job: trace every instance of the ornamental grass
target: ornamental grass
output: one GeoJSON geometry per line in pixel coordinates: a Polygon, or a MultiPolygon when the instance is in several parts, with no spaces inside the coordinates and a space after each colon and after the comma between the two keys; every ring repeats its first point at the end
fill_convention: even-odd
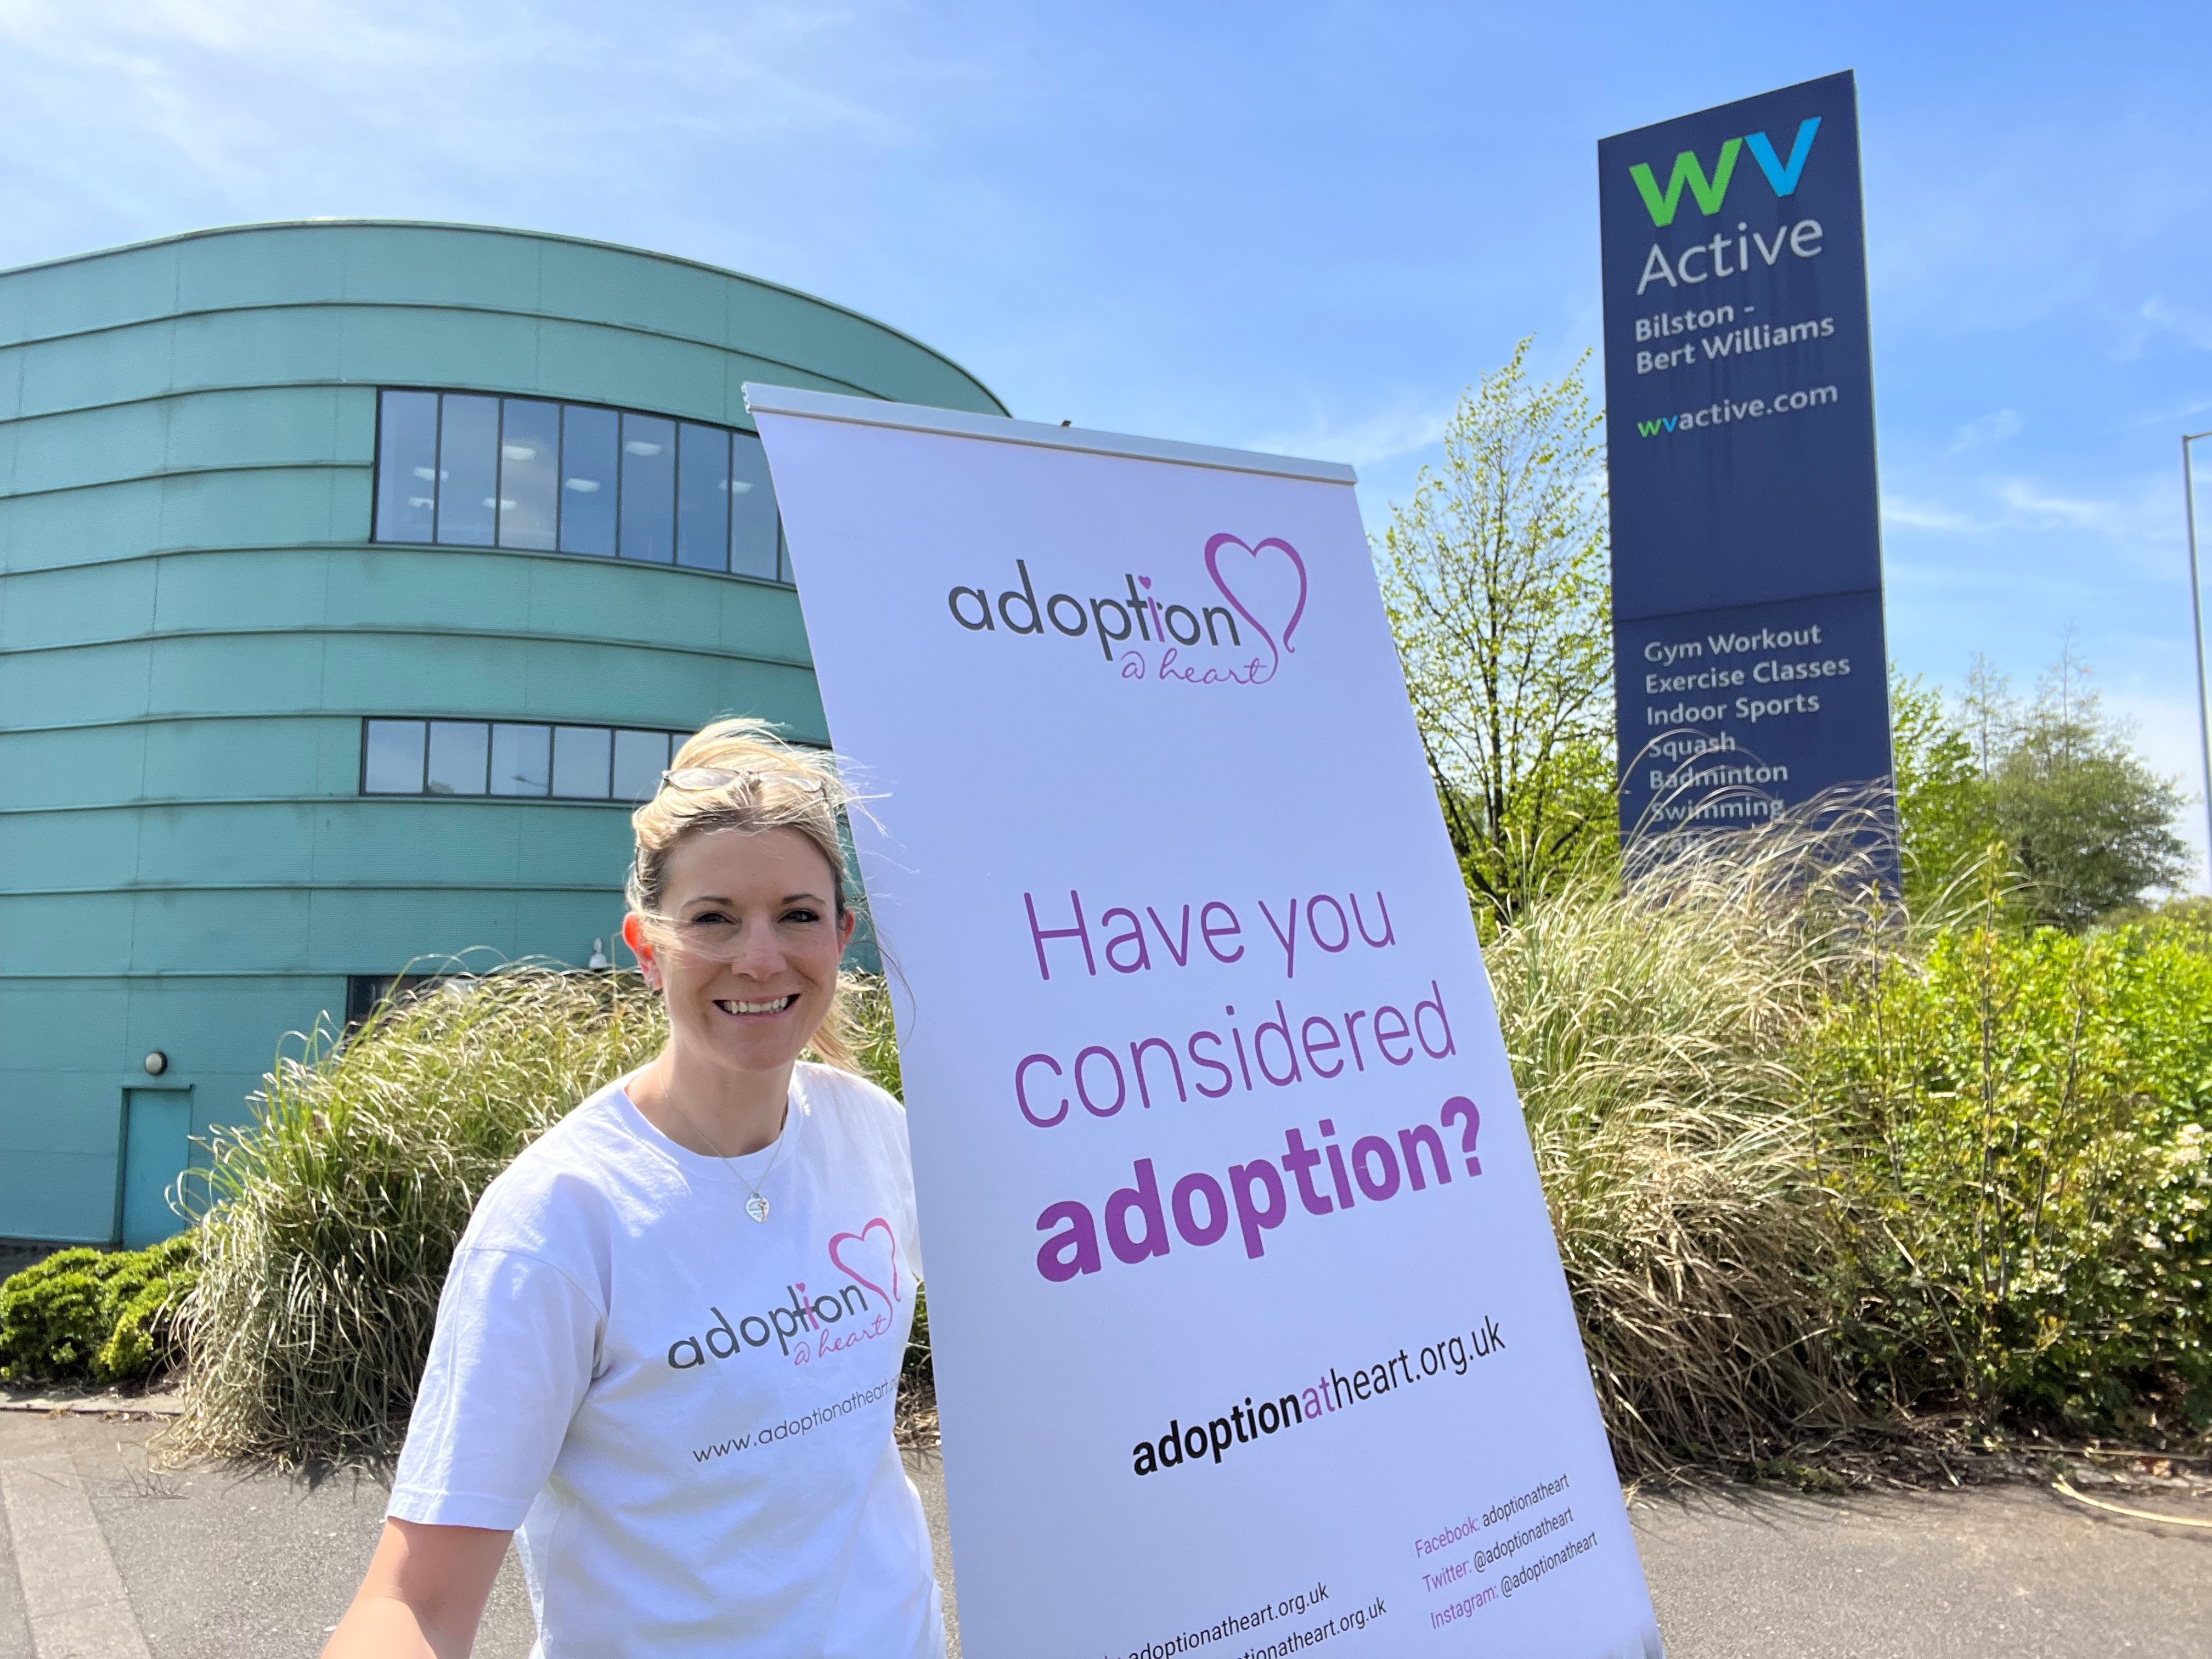
{"type": "Polygon", "coordinates": [[[1805,1091],[1796,1055],[1833,1000],[1872,960],[1899,948],[1899,916],[1885,902],[1859,813],[1829,811],[1723,835],[1679,834],[1659,841],[1633,881],[1609,870],[1583,874],[1504,927],[1485,950],[1504,1032],[1607,1428],[1624,1477],[1650,1477],[1688,1464],[1750,1465],[1860,1416],[1832,1339],[1837,1214],[1820,1164],[1823,1109],[1805,1091]]]}
{"type": "MultiPolygon", "coordinates": [[[[183,1414],[169,1438],[173,1451],[307,1465],[386,1460],[401,1444],[451,1256],[478,1195],[514,1156],[588,1096],[657,1053],[666,1030],[660,1000],[632,974],[584,974],[520,963],[388,1001],[343,1041],[328,1030],[295,1039],[255,1101],[252,1123],[214,1135],[211,1158],[187,1200],[198,1215],[201,1276],[179,1311],[177,1336],[189,1367],[183,1414]]],[[[865,1054],[884,1049],[881,992],[864,983],[857,1000],[865,1054]]]]}

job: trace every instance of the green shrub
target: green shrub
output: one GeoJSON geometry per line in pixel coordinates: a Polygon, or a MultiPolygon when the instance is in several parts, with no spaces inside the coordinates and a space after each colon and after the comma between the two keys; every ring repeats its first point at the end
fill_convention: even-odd
{"type": "Polygon", "coordinates": [[[1863,994],[1836,1007],[1809,1048],[1816,1085],[1839,1107],[1828,1152],[1848,1221],[1838,1263],[1846,1343],[1863,1393],[1906,1409],[1965,1403],[1987,1425],[2010,1419],[2085,1431],[2136,1431],[2212,1420],[2212,962],[2186,927],[2148,922],[2079,939],[2047,928],[2021,934],[1986,917],[1947,932],[1921,959],[1891,958],[1863,994]]]}
{"type": "Polygon", "coordinates": [[[143,1251],[105,1251],[85,1248],[61,1251],[0,1283],[0,1379],[10,1382],[89,1379],[107,1383],[144,1377],[172,1358],[170,1339],[173,1317],[195,1276],[198,1240],[189,1231],[143,1251]]]}
{"type": "MultiPolygon", "coordinates": [[[[587,1096],[657,1053],[666,1030],[660,1000],[632,975],[582,975],[518,965],[385,1006],[343,1045],[316,1039],[266,1078],[252,1125],[219,1135],[195,1204],[202,1210],[203,1272],[179,1322],[191,1368],[176,1442],[182,1449],[292,1462],[383,1458],[398,1449],[422,1367],[449,1260],[479,1194],[515,1155],[587,1096]]],[[[884,1049],[881,992],[868,989],[859,998],[863,1054],[884,1049]]]]}

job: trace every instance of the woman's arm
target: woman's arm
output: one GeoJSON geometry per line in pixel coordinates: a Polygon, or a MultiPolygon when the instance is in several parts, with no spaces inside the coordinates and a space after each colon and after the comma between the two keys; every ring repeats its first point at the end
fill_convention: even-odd
{"type": "Polygon", "coordinates": [[[507,1531],[388,1519],[362,1584],[323,1652],[324,1659],[465,1659],[512,1534],[507,1531]]]}

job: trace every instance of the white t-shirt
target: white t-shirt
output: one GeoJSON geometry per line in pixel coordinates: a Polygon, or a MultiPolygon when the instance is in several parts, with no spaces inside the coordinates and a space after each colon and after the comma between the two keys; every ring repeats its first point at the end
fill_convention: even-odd
{"type": "Polygon", "coordinates": [[[925,1515],[890,1437],[894,1401],[921,1271],[904,1111],[891,1097],[848,1073],[800,1065],[780,1144],[733,1162],[770,1203],[765,1224],[746,1216],[747,1188],[721,1160],[685,1151],[647,1123],[617,1083],[593,1096],[518,1158],[483,1194],[453,1261],[388,1514],[410,1522],[519,1530],[544,1659],[612,1656],[937,1659],[945,1644],[925,1515]]]}

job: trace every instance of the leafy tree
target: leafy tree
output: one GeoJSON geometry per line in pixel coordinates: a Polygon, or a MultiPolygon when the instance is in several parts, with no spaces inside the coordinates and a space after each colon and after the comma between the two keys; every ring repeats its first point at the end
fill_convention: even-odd
{"type": "Polygon", "coordinates": [[[2128,745],[2125,732],[2105,714],[2084,666],[2068,650],[2043,678],[2034,702],[2021,711],[2014,733],[1990,773],[1997,824],[2029,884],[2034,920],[2078,932],[2100,918],[2137,902],[2148,888],[2175,886],[2188,872],[2187,848],[2172,830],[2186,799],[2177,782],[2157,775],[2128,745]]]}
{"type": "Polygon", "coordinates": [[[1978,767],[1984,779],[1992,775],[2021,732],[2022,720],[2020,704],[2011,693],[2008,678],[1997,672],[1984,653],[1977,651],[1969,662],[1965,690],[1959,699],[1959,726],[1970,744],[1978,767]]]}
{"type": "Polygon", "coordinates": [[[1617,830],[1610,695],[1612,663],[1601,422],[1582,381],[1585,358],[1556,384],[1532,381],[1526,365],[1532,341],[1523,337],[1507,362],[1462,396],[1444,436],[1441,469],[1422,469],[1411,501],[1394,507],[1377,553],[1383,592],[1432,775],[1455,851],[1472,890],[1501,916],[1510,916],[1583,857],[1611,847],[1617,830]]]}
{"type": "Polygon", "coordinates": [[[1890,694],[1895,793],[1899,824],[1905,896],[1916,909],[1940,896],[1972,866],[1985,859],[2000,837],[1994,794],[1971,727],[1947,714],[1941,691],[1892,669],[1890,694]]]}

